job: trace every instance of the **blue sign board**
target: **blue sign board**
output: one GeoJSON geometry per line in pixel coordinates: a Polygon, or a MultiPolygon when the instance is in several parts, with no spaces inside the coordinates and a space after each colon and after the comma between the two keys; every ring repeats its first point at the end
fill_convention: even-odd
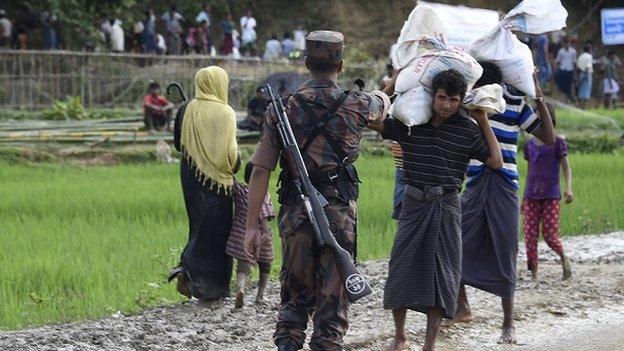
{"type": "Polygon", "coordinates": [[[604,45],[619,45],[624,44],[624,8],[606,8],[601,11],[601,19],[602,41],[604,45]]]}

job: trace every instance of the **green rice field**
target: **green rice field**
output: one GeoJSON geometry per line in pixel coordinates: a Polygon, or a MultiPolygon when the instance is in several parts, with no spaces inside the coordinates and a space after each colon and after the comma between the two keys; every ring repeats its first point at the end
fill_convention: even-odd
{"type": "MultiPolygon", "coordinates": [[[[131,313],[148,306],[171,304],[181,301],[172,285],[165,285],[166,272],[176,263],[187,236],[187,222],[180,189],[177,165],[151,163],[105,167],[88,167],[44,164],[36,165],[0,163],[0,329],[10,329],[110,315],[117,312],[131,313]]],[[[565,235],[602,233],[624,228],[622,176],[624,172],[624,158],[621,154],[572,154],[571,161],[574,173],[575,204],[563,206],[561,231],[565,235]]],[[[390,219],[394,167],[388,152],[383,156],[366,153],[357,161],[363,181],[359,206],[359,252],[361,260],[387,257],[391,247],[396,224],[390,219]]],[[[280,257],[278,248],[273,271],[278,273],[280,257]]],[[[275,245],[280,246],[274,229],[275,245]]],[[[524,175],[525,162],[520,162],[524,175]]],[[[273,194],[276,185],[271,181],[273,194]]]]}

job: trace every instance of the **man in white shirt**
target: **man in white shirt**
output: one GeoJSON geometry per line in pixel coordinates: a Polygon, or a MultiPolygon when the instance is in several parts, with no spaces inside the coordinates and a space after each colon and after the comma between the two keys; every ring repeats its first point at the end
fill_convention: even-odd
{"type": "Polygon", "coordinates": [[[113,19],[115,20],[111,20],[111,29],[110,33],[111,43],[111,51],[116,52],[123,52],[125,43],[124,42],[124,32],[122,26],[122,21],[118,19],[113,19]]]}
{"type": "Polygon", "coordinates": [[[0,48],[8,47],[11,43],[12,29],[12,24],[10,20],[6,17],[6,13],[4,9],[0,9],[0,48]]]}
{"type": "Polygon", "coordinates": [[[295,49],[302,52],[305,52],[306,46],[306,42],[305,37],[306,39],[307,32],[300,23],[294,31],[293,30],[294,39],[295,49]]]}
{"type": "Polygon", "coordinates": [[[248,9],[245,16],[241,17],[240,21],[241,33],[241,47],[245,55],[248,55],[252,48],[257,38],[257,35],[255,29],[257,26],[257,22],[252,15],[252,10],[248,9]]]}
{"type": "Polygon", "coordinates": [[[593,75],[593,57],[590,52],[591,52],[591,46],[587,45],[584,48],[584,52],[579,56],[576,65],[579,71],[578,88],[578,94],[580,106],[581,108],[585,109],[588,100],[590,99],[591,95],[593,80],[592,73],[593,75]]]}
{"type": "Polygon", "coordinates": [[[208,25],[212,25],[211,24],[210,16],[211,8],[208,4],[209,3],[204,3],[202,9],[203,9],[197,16],[195,20],[196,22],[200,24],[205,21],[208,25]]]}
{"type": "Polygon", "coordinates": [[[263,59],[268,60],[275,60],[279,58],[282,54],[282,48],[281,44],[277,38],[277,35],[272,35],[270,39],[266,42],[266,46],[265,51],[263,57],[263,59]]]}
{"type": "Polygon", "coordinates": [[[557,85],[560,91],[566,95],[566,100],[570,103],[574,102],[572,84],[574,76],[574,72],[577,59],[577,52],[571,45],[569,39],[565,39],[564,46],[558,52],[555,61],[558,67],[555,79],[557,85]]]}
{"type": "Polygon", "coordinates": [[[156,52],[158,55],[162,55],[166,53],[167,52],[167,48],[165,39],[163,35],[159,33],[157,34],[156,35],[156,52]]]}

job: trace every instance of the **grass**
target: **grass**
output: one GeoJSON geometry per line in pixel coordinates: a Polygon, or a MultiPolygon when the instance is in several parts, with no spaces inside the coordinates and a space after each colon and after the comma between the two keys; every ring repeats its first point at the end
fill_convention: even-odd
{"type": "MultiPolygon", "coordinates": [[[[128,118],[137,117],[141,116],[142,111],[140,109],[123,107],[110,108],[90,107],[83,110],[85,114],[84,119],[105,119],[128,118]]],[[[45,119],[45,111],[50,110],[50,109],[39,110],[0,108],[0,121],[7,119],[13,119],[17,120],[24,119],[45,119]]]]}
{"type": "Polygon", "coordinates": [[[565,132],[588,131],[618,132],[622,129],[624,129],[624,109],[612,110],[598,109],[588,110],[593,114],[589,115],[585,115],[569,110],[559,109],[556,111],[557,123],[557,128],[565,132]]]}
{"type": "MultiPolygon", "coordinates": [[[[165,274],[177,261],[186,239],[187,224],[180,189],[177,166],[151,163],[110,167],[87,167],[52,165],[13,165],[0,162],[0,238],[0,328],[9,329],[109,315],[119,310],[129,314],[147,306],[168,304],[181,301],[173,287],[164,283],[165,274]]],[[[621,154],[611,155],[573,154],[571,158],[574,174],[575,204],[563,206],[562,233],[568,235],[605,232],[624,227],[624,212],[621,207],[624,191],[620,183],[624,168],[624,158],[621,154]]],[[[390,156],[382,157],[367,153],[357,162],[363,181],[359,206],[359,252],[361,260],[388,256],[396,225],[389,217],[392,204],[393,166],[390,156]]],[[[279,270],[280,250],[276,249],[277,259],[273,267],[274,274],[279,270]]],[[[274,243],[279,249],[279,240],[274,229],[274,243]]],[[[271,181],[271,188],[274,195],[276,181],[271,181]]]]}

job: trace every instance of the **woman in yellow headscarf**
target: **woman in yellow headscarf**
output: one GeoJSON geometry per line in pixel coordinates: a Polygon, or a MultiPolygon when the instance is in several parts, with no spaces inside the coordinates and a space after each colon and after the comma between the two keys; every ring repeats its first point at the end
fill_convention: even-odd
{"type": "Polygon", "coordinates": [[[173,269],[169,279],[178,276],[178,291],[189,298],[193,296],[201,300],[211,301],[229,296],[229,286],[232,268],[232,258],[226,254],[225,249],[232,223],[232,195],[233,177],[240,163],[236,138],[236,119],[234,110],[228,105],[228,93],[229,77],[222,68],[215,66],[200,69],[195,76],[195,98],[182,106],[177,114],[174,136],[175,146],[184,155],[181,164],[181,182],[189,223],[189,235],[188,242],[181,256],[180,266],[173,269]]]}

